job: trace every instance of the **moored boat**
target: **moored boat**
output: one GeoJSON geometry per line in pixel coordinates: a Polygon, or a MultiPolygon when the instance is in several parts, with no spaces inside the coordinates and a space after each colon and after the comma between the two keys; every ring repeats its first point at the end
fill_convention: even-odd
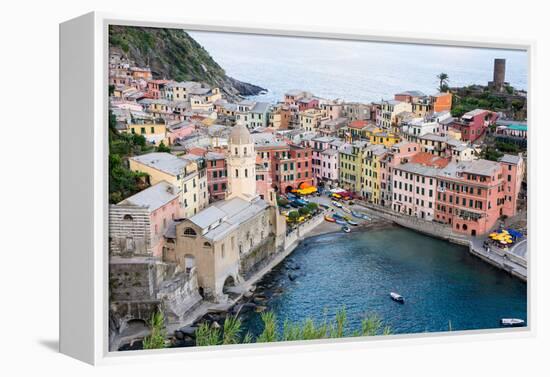
{"type": "Polygon", "coordinates": [[[335,222],[336,220],[334,218],[327,215],[328,216],[324,216],[324,219],[329,222],[335,222]]]}
{"type": "Polygon", "coordinates": [[[525,325],[525,321],[523,319],[513,318],[503,318],[500,320],[500,324],[503,326],[512,327],[518,327],[523,326],[525,325]]]}
{"type": "Polygon", "coordinates": [[[394,292],[390,292],[390,295],[392,299],[393,300],[400,303],[404,303],[404,298],[400,295],[399,294],[394,292]]]}

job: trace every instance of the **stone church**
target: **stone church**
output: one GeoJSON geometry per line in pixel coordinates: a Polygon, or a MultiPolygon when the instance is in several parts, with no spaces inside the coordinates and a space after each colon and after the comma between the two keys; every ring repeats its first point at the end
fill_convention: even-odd
{"type": "Polygon", "coordinates": [[[276,203],[276,195],[272,189],[263,200],[256,192],[256,154],[253,140],[247,128],[243,125],[238,125],[233,128],[228,141],[227,167],[228,175],[228,195],[226,200],[214,203],[197,214],[178,223],[176,227],[175,242],[175,258],[182,268],[189,270],[196,268],[200,293],[204,298],[218,302],[226,301],[228,288],[243,282],[283,247],[286,228],[284,217],[279,214],[276,203]]]}

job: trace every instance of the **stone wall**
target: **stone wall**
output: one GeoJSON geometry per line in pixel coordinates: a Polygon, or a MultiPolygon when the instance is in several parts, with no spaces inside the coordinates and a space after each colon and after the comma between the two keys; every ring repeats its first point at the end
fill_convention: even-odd
{"type": "Polygon", "coordinates": [[[109,208],[109,221],[110,255],[126,255],[147,256],[152,255],[151,236],[151,225],[148,211],[146,208],[135,206],[127,206],[111,205],[109,208]]]}
{"type": "Polygon", "coordinates": [[[241,256],[240,261],[240,273],[244,278],[246,280],[253,274],[266,264],[277,251],[275,244],[275,236],[271,234],[263,240],[260,244],[246,254],[241,256]]]}

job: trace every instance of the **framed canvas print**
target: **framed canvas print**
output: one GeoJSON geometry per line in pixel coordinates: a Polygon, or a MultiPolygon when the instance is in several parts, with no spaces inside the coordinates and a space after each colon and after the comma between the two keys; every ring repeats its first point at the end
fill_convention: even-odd
{"type": "Polygon", "coordinates": [[[300,346],[412,341],[430,336],[516,336],[532,332],[529,261],[528,160],[530,70],[532,47],[530,43],[425,39],[395,35],[365,35],[355,31],[257,29],[234,25],[208,25],[133,19],[92,13],[60,25],[61,157],[61,352],[91,363],[152,355],[197,355],[197,349],[218,352],[264,352],[274,346],[300,346]]]}

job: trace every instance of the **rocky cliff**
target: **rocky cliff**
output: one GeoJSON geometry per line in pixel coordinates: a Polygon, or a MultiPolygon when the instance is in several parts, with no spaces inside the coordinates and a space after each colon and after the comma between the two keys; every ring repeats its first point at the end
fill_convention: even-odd
{"type": "Polygon", "coordinates": [[[154,78],[164,78],[179,81],[196,81],[205,82],[213,86],[220,87],[231,99],[240,96],[255,95],[266,89],[249,83],[242,82],[234,78],[227,76],[225,72],[203,47],[198,43],[183,30],[179,29],[153,28],[128,26],[111,26],[109,30],[109,41],[110,51],[121,53],[135,62],[139,66],[147,66],[151,68],[154,78]]]}

